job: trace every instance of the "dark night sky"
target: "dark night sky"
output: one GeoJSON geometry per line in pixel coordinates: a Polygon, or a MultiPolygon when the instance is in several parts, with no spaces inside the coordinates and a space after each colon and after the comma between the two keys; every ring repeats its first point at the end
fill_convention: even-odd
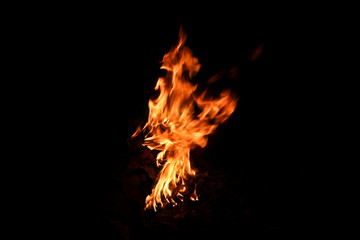
{"type": "MultiPolygon", "coordinates": [[[[262,214],[249,228],[261,230],[274,230],[301,229],[300,206],[303,176],[303,167],[300,163],[301,154],[295,148],[287,136],[292,133],[280,131],[279,124],[291,129],[286,119],[293,117],[278,113],[286,109],[277,109],[272,98],[272,94],[268,92],[272,79],[268,78],[265,68],[265,50],[257,61],[249,61],[251,54],[265,39],[265,20],[255,8],[251,14],[241,15],[245,10],[222,15],[210,13],[205,17],[197,16],[154,16],[143,17],[141,21],[135,17],[92,15],[91,18],[82,15],[57,21],[49,26],[51,34],[47,35],[49,53],[54,60],[48,63],[51,81],[48,95],[56,101],[51,103],[58,136],[58,156],[64,166],[69,166],[76,179],[71,185],[74,198],[69,198],[72,211],[77,219],[75,226],[90,235],[94,232],[100,235],[110,231],[105,225],[107,220],[102,211],[101,188],[107,189],[107,184],[111,184],[114,171],[121,163],[124,152],[128,151],[127,140],[135,130],[137,125],[147,120],[147,103],[150,97],[154,95],[154,86],[161,72],[159,68],[162,57],[178,40],[178,32],[181,24],[188,36],[187,44],[203,66],[196,77],[200,81],[205,81],[214,74],[236,68],[238,73],[236,80],[228,81],[219,87],[230,87],[239,97],[238,106],[232,117],[210,137],[208,146],[198,154],[209,162],[211,168],[218,169],[232,178],[239,176],[245,181],[254,206],[258,206],[262,214]],[[97,191],[91,190],[96,185],[97,191]]],[[[201,165],[194,163],[201,172],[201,165]]]]}

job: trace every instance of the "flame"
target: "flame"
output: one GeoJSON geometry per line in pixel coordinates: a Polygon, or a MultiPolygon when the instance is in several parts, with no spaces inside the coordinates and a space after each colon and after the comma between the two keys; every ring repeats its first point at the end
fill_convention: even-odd
{"type": "MultiPolygon", "coordinates": [[[[149,100],[148,104],[149,110],[148,120],[142,130],[146,133],[143,145],[152,150],[156,150],[161,151],[156,155],[157,167],[161,167],[156,184],[152,190],[151,194],[147,196],[145,209],[152,208],[156,211],[158,204],[162,207],[167,204],[177,205],[176,199],[183,201],[184,195],[187,190],[186,181],[197,174],[191,167],[190,160],[190,150],[198,146],[204,148],[207,144],[207,135],[211,134],[219,125],[228,119],[235,109],[237,100],[230,91],[226,90],[222,92],[218,98],[208,97],[207,91],[200,93],[196,93],[197,85],[192,84],[190,81],[199,70],[201,66],[197,58],[193,56],[192,51],[185,45],[186,35],[180,28],[178,44],[174,47],[163,57],[161,69],[167,70],[166,76],[158,79],[155,90],[159,90],[160,94],[155,100],[149,100]]],[[[190,195],[190,199],[194,201],[199,200],[195,189],[190,195]]],[[[138,128],[133,136],[138,135],[140,130],[138,128]]]]}

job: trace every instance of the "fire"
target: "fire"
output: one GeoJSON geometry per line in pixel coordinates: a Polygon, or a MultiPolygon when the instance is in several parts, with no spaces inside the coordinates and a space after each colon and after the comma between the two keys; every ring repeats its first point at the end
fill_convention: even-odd
{"type": "MultiPolygon", "coordinates": [[[[192,51],[185,45],[186,35],[180,28],[178,44],[174,47],[163,57],[161,69],[166,70],[166,76],[158,79],[155,90],[159,90],[160,94],[155,100],[149,100],[149,113],[148,120],[142,130],[138,128],[133,137],[137,135],[142,131],[145,133],[144,145],[150,149],[159,151],[156,158],[157,166],[161,167],[156,184],[152,190],[152,192],[146,199],[146,205],[145,209],[152,208],[156,211],[158,204],[162,207],[169,203],[173,205],[177,205],[176,198],[182,201],[187,190],[186,181],[190,178],[195,177],[196,173],[191,167],[190,160],[190,150],[198,146],[204,148],[207,144],[207,135],[211,134],[219,125],[228,119],[235,109],[237,100],[230,91],[225,90],[216,98],[207,96],[207,91],[200,93],[196,92],[197,86],[190,82],[193,77],[199,70],[201,66],[197,58],[193,56],[192,51]]],[[[190,195],[190,199],[194,201],[199,200],[195,189],[190,195]]]]}

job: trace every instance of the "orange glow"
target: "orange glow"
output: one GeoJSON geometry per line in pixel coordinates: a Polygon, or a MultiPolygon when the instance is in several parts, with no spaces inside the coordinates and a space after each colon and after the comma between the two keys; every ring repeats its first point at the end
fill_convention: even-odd
{"type": "MultiPolygon", "coordinates": [[[[169,203],[174,206],[177,205],[176,199],[182,201],[188,191],[186,183],[189,178],[196,175],[195,170],[191,168],[190,159],[190,150],[198,146],[204,148],[207,144],[207,135],[211,134],[219,125],[228,119],[235,109],[237,100],[229,90],[223,91],[218,98],[209,97],[206,90],[200,94],[196,92],[197,86],[190,82],[192,78],[199,70],[201,66],[197,58],[192,56],[192,51],[185,45],[186,35],[180,28],[179,39],[179,43],[174,47],[163,57],[161,69],[166,69],[167,75],[158,79],[155,90],[159,90],[160,94],[155,100],[149,100],[149,113],[148,120],[142,130],[145,133],[144,145],[150,149],[159,151],[156,158],[157,166],[162,168],[158,176],[156,185],[153,187],[152,192],[146,199],[146,209],[152,208],[156,211],[158,204],[162,207],[169,203]]],[[[190,195],[190,199],[194,201],[199,200],[195,189],[190,195]]],[[[133,136],[136,136],[141,130],[137,129],[133,136]]]]}
{"type": "Polygon", "coordinates": [[[259,59],[263,52],[264,47],[264,43],[261,44],[254,50],[250,56],[250,60],[254,61],[259,59]]]}

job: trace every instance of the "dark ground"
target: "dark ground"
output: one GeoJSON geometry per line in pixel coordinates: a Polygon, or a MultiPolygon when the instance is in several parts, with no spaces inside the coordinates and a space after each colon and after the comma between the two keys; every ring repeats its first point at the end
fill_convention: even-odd
{"type": "Polygon", "coordinates": [[[303,201],[304,166],[301,162],[302,155],[295,147],[290,137],[295,127],[288,123],[294,116],[286,113],[291,107],[290,103],[277,107],[273,99],[278,98],[268,90],[274,79],[269,79],[265,67],[266,49],[253,61],[249,60],[254,50],[265,42],[265,21],[255,15],[248,17],[233,16],[202,19],[185,18],[180,20],[167,20],[164,24],[161,20],[149,19],[145,21],[123,21],[118,25],[114,19],[77,20],[65,25],[65,29],[54,36],[61,44],[57,45],[61,64],[57,67],[54,90],[60,96],[55,108],[61,110],[55,117],[59,124],[58,128],[61,139],[60,148],[65,150],[61,155],[63,165],[68,166],[77,180],[70,184],[72,193],[65,197],[71,208],[68,220],[81,239],[154,239],[230,239],[254,232],[281,231],[301,232],[304,226],[303,201]],[[143,211],[145,197],[150,193],[152,184],[151,165],[154,156],[149,150],[126,143],[139,124],[144,124],[147,118],[147,102],[154,93],[153,89],[160,73],[159,67],[161,58],[177,41],[180,22],[188,36],[187,44],[203,66],[195,79],[203,82],[214,74],[236,68],[237,76],[233,80],[226,79],[217,87],[230,87],[239,97],[237,109],[228,121],[210,136],[207,148],[192,151],[192,163],[198,171],[198,202],[186,201],[175,208],[167,207],[156,213],[150,210],[143,211]]]}

